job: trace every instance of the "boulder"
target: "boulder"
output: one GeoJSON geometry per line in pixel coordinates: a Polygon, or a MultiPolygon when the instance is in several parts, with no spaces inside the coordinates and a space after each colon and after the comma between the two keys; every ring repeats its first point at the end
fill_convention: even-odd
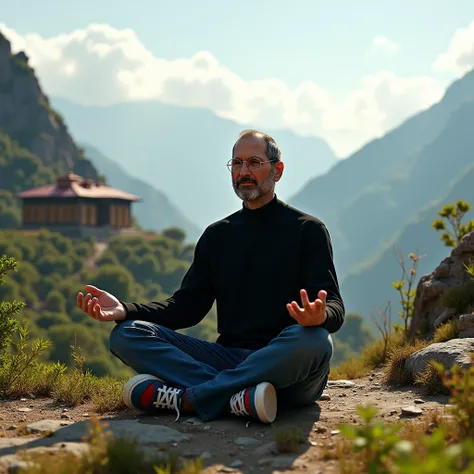
{"type": "Polygon", "coordinates": [[[444,365],[445,369],[449,369],[456,363],[462,368],[468,368],[471,364],[471,355],[474,351],[474,338],[465,338],[463,339],[457,338],[446,342],[438,343],[434,343],[412,354],[405,362],[405,367],[411,376],[419,374],[427,367],[429,363],[433,360],[444,365]]]}
{"type": "Polygon", "coordinates": [[[457,247],[453,248],[450,255],[442,261],[432,273],[421,277],[418,283],[414,305],[414,312],[408,336],[412,337],[421,332],[429,338],[431,337],[438,326],[454,316],[459,316],[454,309],[444,307],[440,300],[445,291],[452,286],[457,286],[467,283],[471,277],[466,270],[465,265],[469,264],[474,261],[474,232],[469,232],[462,240],[457,247]]]}

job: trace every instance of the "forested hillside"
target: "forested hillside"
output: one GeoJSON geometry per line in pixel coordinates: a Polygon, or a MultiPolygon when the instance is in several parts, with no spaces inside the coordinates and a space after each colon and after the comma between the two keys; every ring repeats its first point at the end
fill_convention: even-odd
{"type": "MultiPolygon", "coordinates": [[[[53,342],[45,356],[52,361],[59,360],[68,364],[72,363],[70,345],[78,344],[88,356],[87,367],[99,375],[121,373],[123,365],[108,353],[107,344],[109,334],[112,327],[110,323],[101,323],[89,317],[76,307],[76,296],[79,291],[84,291],[85,284],[93,284],[110,292],[125,301],[159,300],[167,297],[177,288],[192,259],[194,245],[183,245],[184,234],[178,229],[172,228],[162,234],[152,234],[139,237],[116,237],[110,241],[104,253],[96,260],[96,248],[92,239],[72,240],[46,230],[28,234],[17,231],[4,231],[0,237],[0,255],[12,256],[20,262],[18,271],[6,277],[6,283],[0,287],[0,301],[20,300],[27,304],[21,315],[22,320],[27,321],[33,334],[45,337],[53,342]]],[[[213,310],[199,326],[189,332],[209,340],[215,337],[215,314],[213,310]]]]}
{"type": "MultiPolygon", "coordinates": [[[[109,170],[107,159],[101,155],[85,156],[84,149],[73,140],[74,132],[70,130],[67,123],[51,105],[47,96],[43,93],[38,79],[28,62],[28,58],[24,53],[12,54],[9,41],[0,33],[0,228],[14,228],[18,226],[20,217],[17,201],[12,194],[39,185],[53,184],[56,178],[71,171],[83,177],[95,180],[109,170]],[[88,158],[96,158],[101,168],[100,172],[96,163],[88,158]]],[[[111,180],[125,190],[143,191],[148,199],[140,204],[140,211],[137,217],[138,224],[145,229],[160,231],[171,226],[182,227],[190,241],[196,241],[199,233],[197,226],[184,216],[164,194],[149,185],[141,186],[137,181],[119,169],[111,172],[111,180]]]]}

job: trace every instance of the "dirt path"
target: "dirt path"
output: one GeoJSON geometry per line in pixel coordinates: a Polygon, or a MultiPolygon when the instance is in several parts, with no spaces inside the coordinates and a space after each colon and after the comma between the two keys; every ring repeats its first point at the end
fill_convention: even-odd
{"type": "MultiPolygon", "coordinates": [[[[175,424],[173,414],[165,414],[158,416],[145,416],[129,412],[102,414],[99,418],[109,422],[109,426],[122,429],[131,434],[143,434],[143,443],[151,445],[146,448],[151,449],[166,445],[178,449],[184,457],[202,456],[208,468],[205,472],[287,472],[338,473],[337,461],[321,459],[322,444],[330,444],[339,423],[354,423],[359,421],[355,406],[361,404],[371,404],[378,408],[380,416],[388,422],[398,422],[410,419],[401,416],[401,407],[417,405],[423,412],[417,419],[424,419],[432,412],[443,408],[448,402],[447,396],[423,397],[414,389],[389,390],[380,383],[381,373],[355,380],[343,387],[328,387],[325,393],[329,399],[320,401],[313,406],[300,411],[280,413],[274,424],[276,428],[298,426],[308,441],[301,445],[297,453],[275,453],[271,426],[253,422],[248,424],[246,419],[229,416],[223,419],[205,424],[185,415],[175,424]]],[[[0,441],[0,473],[7,472],[7,466],[16,460],[13,456],[21,447],[13,444],[24,442],[23,448],[30,448],[39,445],[63,444],[63,448],[67,448],[67,443],[79,442],[81,437],[78,433],[78,429],[86,430],[88,418],[95,413],[91,405],[87,405],[71,408],[55,404],[49,399],[22,399],[2,402],[0,410],[0,441]],[[51,437],[27,434],[27,427],[41,420],[55,420],[57,432],[51,437]]]]}

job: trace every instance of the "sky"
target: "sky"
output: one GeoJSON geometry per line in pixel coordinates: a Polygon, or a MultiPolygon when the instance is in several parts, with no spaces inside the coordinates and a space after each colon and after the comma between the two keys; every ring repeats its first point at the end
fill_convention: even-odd
{"type": "Polygon", "coordinates": [[[183,0],[174,2],[157,0],[84,0],[77,2],[66,0],[16,0],[12,2],[0,0],[0,30],[11,41],[14,52],[26,51],[46,93],[86,105],[106,105],[123,101],[158,100],[184,107],[202,107],[213,110],[219,116],[262,128],[288,128],[299,134],[318,136],[326,140],[339,157],[344,158],[372,139],[382,135],[408,117],[440,100],[447,86],[474,66],[474,0],[401,0],[397,2],[381,0],[325,0],[262,0],[231,2],[223,0],[183,0]]]}

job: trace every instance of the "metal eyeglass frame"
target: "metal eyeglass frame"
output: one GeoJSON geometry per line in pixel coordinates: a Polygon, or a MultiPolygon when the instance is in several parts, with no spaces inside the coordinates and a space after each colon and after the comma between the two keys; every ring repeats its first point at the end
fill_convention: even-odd
{"type": "Polygon", "coordinates": [[[247,161],[243,161],[239,159],[232,159],[227,162],[227,166],[230,172],[233,172],[240,171],[244,164],[246,164],[248,170],[254,172],[259,170],[264,163],[269,163],[277,161],[279,161],[274,159],[272,160],[263,161],[258,157],[250,157],[247,161]],[[253,159],[259,163],[257,168],[252,170],[251,166],[253,165],[248,166],[247,162],[252,159],[253,159]],[[238,170],[233,170],[232,167],[232,161],[239,161],[241,165],[240,166],[238,170]]]}

